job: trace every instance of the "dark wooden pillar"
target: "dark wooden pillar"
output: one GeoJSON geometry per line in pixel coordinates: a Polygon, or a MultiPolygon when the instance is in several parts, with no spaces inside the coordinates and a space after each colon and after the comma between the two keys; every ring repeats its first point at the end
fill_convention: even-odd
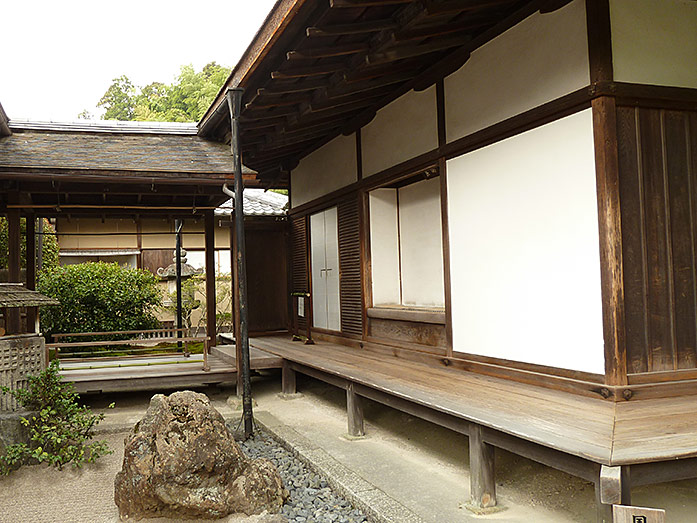
{"type": "Polygon", "coordinates": [[[470,503],[474,509],[481,509],[494,507],[496,504],[494,457],[494,447],[483,441],[482,432],[482,426],[475,424],[471,424],[469,434],[470,487],[470,503]]]}
{"type": "Polygon", "coordinates": [[[350,436],[357,437],[361,437],[365,435],[363,410],[361,397],[356,394],[355,392],[353,383],[349,383],[346,390],[347,398],[347,406],[348,432],[350,436]]]}
{"type": "MultiPolygon", "coordinates": [[[[13,283],[21,283],[21,247],[20,216],[19,209],[8,209],[7,213],[8,227],[8,282],[13,283]]],[[[8,334],[14,334],[19,333],[21,329],[20,320],[20,308],[15,307],[7,309],[6,330],[8,334]]]]}
{"type": "MultiPolygon", "coordinates": [[[[26,218],[26,285],[27,289],[36,290],[36,237],[35,230],[36,220],[35,216],[31,215],[26,218]]],[[[27,310],[27,331],[39,331],[37,323],[38,315],[38,307],[29,307],[27,310]]]]}
{"type": "Polygon", "coordinates": [[[242,355],[240,339],[239,295],[238,274],[238,267],[235,253],[237,252],[237,238],[234,215],[233,214],[231,225],[231,259],[232,267],[233,303],[233,319],[236,355],[236,369],[237,373],[236,380],[236,389],[238,398],[242,396],[243,388],[243,378],[241,368],[242,355]]]}
{"type": "Polygon", "coordinates": [[[217,334],[216,331],[216,291],[215,287],[216,283],[215,250],[215,219],[213,210],[207,210],[204,215],[205,231],[205,247],[206,299],[206,314],[207,334],[210,338],[209,346],[215,346],[217,334]]]}

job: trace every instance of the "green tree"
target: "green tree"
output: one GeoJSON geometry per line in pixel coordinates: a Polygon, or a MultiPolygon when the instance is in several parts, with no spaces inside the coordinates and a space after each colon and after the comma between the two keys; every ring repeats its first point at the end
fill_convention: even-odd
{"type": "MultiPolygon", "coordinates": [[[[43,227],[44,235],[43,234],[42,260],[43,268],[51,268],[57,266],[59,262],[58,253],[59,249],[54,227],[50,223],[47,219],[43,219],[44,221],[43,227]]],[[[0,269],[8,269],[8,259],[9,255],[8,238],[9,234],[8,229],[8,223],[6,217],[0,217],[0,269]]],[[[20,228],[22,240],[20,244],[21,260],[21,268],[26,268],[26,218],[20,219],[20,228]]]]}
{"type": "Polygon", "coordinates": [[[97,105],[107,110],[102,119],[149,121],[195,122],[202,117],[230,73],[230,69],[211,61],[199,72],[195,71],[192,65],[185,65],[180,68],[180,72],[174,83],[168,85],[160,82],[154,82],[139,89],[124,75],[115,79],[97,105]]]}
{"type": "Polygon", "coordinates": [[[101,119],[118,120],[132,120],[134,116],[134,106],[133,101],[136,94],[136,88],[127,76],[123,75],[114,79],[112,84],[107,90],[96,106],[105,108],[106,112],[101,119]]]}
{"type": "MultiPolygon", "coordinates": [[[[41,309],[41,327],[43,332],[47,334],[74,332],[93,332],[148,329],[158,327],[159,323],[155,315],[156,309],[162,302],[155,275],[146,270],[122,267],[115,263],[90,262],[79,264],[55,267],[40,274],[38,287],[39,291],[60,301],[60,306],[48,306],[41,309]]],[[[86,341],[84,337],[79,341],[86,341]]]]}

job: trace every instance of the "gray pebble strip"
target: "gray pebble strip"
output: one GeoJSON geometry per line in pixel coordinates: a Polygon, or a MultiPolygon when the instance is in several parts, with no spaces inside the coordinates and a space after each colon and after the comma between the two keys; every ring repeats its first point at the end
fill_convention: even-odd
{"type": "Polygon", "coordinates": [[[263,457],[269,459],[278,469],[284,484],[290,493],[290,498],[283,507],[281,512],[290,522],[305,523],[360,523],[369,521],[360,510],[355,508],[345,499],[334,492],[325,478],[309,470],[306,465],[281,446],[274,440],[261,431],[257,430],[252,438],[245,441],[238,442],[243,452],[251,458],[263,457]]]}

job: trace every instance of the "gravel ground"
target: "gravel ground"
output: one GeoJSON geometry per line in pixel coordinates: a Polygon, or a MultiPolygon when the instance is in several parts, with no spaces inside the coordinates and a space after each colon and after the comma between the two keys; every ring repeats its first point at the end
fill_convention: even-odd
{"type": "Polygon", "coordinates": [[[283,507],[281,514],[291,522],[306,523],[360,523],[368,521],[367,517],[359,510],[354,508],[349,502],[339,495],[335,494],[324,478],[308,469],[305,464],[296,458],[274,440],[262,432],[256,431],[254,436],[248,440],[239,442],[240,447],[245,454],[252,458],[264,457],[273,462],[278,469],[284,484],[290,493],[290,498],[283,507]]]}

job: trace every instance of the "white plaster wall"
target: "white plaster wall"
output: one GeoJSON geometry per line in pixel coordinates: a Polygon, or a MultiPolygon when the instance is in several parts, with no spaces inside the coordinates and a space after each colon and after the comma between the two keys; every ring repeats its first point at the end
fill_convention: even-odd
{"type": "Polygon", "coordinates": [[[372,175],[438,147],[437,132],[437,111],[435,86],[421,92],[410,91],[378,111],[375,119],[361,129],[362,160],[363,173],[365,177],[372,175]]]}
{"type": "Polygon", "coordinates": [[[402,304],[415,306],[444,307],[443,258],[440,195],[440,182],[439,177],[408,185],[399,189],[399,216],[402,286],[402,304]]]}
{"type": "Polygon", "coordinates": [[[446,136],[448,141],[452,141],[563,96],[590,84],[585,6],[585,0],[575,0],[566,6],[554,12],[545,14],[536,13],[473,52],[469,60],[457,71],[445,79],[446,136]]]}
{"type": "Polygon", "coordinates": [[[693,0],[611,0],[610,5],[614,77],[616,81],[658,85],[697,88],[697,3],[693,0]]]}
{"type": "Polygon", "coordinates": [[[357,181],[356,135],[345,136],[341,135],[309,155],[302,160],[296,169],[291,172],[291,206],[295,207],[311,201],[357,181]]]}
{"type": "Polygon", "coordinates": [[[449,161],[447,167],[450,234],[453,334],[454,351],[458,351],[583,371],[604,373],[604,363],[598,230],[592,116],[589,109],[449,161]]]}
{"type": "Polygon", "coordinates": [[[373,306],[401,304],[399,248],[397,202],[397,193],[396,189],[383,188],[374,190],[369,193],[371,262],[372,280],[373,306]]]}

